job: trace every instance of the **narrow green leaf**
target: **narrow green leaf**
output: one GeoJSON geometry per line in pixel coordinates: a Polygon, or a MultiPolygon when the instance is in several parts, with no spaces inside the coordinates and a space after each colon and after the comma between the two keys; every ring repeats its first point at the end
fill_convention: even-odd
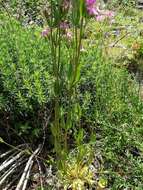
{"type": "Polygon", "coordinates": [[[4,143],[4,141],[0,136],[0,143],[4,143]]]}

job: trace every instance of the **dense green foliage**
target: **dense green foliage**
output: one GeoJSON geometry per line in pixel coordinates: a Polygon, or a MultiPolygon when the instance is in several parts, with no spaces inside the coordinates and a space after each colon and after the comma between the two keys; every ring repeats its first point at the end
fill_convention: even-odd
{"type": "Polygon", "coordinates": [[[30,23],[31,21],[38,22],[36,23],[41,24],[42,20],[41,19],[41,13],[42,7],[45,1],[41,0],[5,0],[7,1],[2,1],[0,4],[0,10],[3,11],[3,10],[9,14],[9,15],[13,15],[16,19],[20,21],[21,23],[26,24],[30,23]]]}
{"type": "Polygon", "coordinates": [[[29,29],[23,28],[16,21],[12,20],[7,23],[3,16],[2,20],[0,33],[1,35],[0,41],[1,45],[1,57],[0,61],[1,69],[1,81],[2,89],[1,93],[4,93],[3,97],[8,104],[8,97],[14,101],[14,105],[23,109],[28,108],[26,109],[31,109],[35,106],[42,105],[43,103],[47,103],[49,99],[51,99],[52,94],[51,90],[52,80],[50,73],[50,58],[48,55],[49,50],[48,46],[45,42],[45,40],[40,37],[36,37],[36,32],[34,28],[29,29]]]}

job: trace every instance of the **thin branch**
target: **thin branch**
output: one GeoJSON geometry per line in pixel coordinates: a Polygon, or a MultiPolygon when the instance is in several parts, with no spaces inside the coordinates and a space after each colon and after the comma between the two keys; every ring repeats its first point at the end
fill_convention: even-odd
{"type": "Polygon", "coordinates": [[[31,169],[33,164],[33,159],[30,163],[27,173],[25,177],[25,179],[23,183],[23,187],[22,190],[26,190],[27,185],[30,174],[31,169]]]}
{"type": "Polygon", "coordinates": [[[0,172],[7,167],[13,163],[14,161],[18,160],[21,156],[22,154],[23,156],[24,151],[21,152],[16,155],[16,156],[5,163],[3,162],[0,167],[0,172]]]}
{"type": "Polygon", "coordinates": [[[5,180],[7,179],[7,177],[9,177],[15,170],[19,166],[24,163],[26,160],[22,160],[21,158],[20,161],[18,161],[19,162],[12,165],[3,175],[3,176],[1,177],[0,186],[5,182],[5,180]],[[21,160],[22,160],[22,161],[21,160]]]}
{"type": "Polygon", "coordinates": [[[115,47],[116,44],[127,36],[129,36],[127,35],[131,33],[129,32],[128,32],[124,35],[120,37],[122,38],[120,38],[116,41],[113,43],[112,47],[115,47]]]}
{"type": "Polygon", "coordinates": [[[17,181],[19,178],[22,172],[21,168],[20,167],[19,171],[12,181],[11,181],[2,189],[5,190],[10,190],[12,185],[16,182],[14,181],[17,181]]]}
{"type": "Polygon", "coordinates": [[[39,145],[39,146],[33,153],[30,157],[26,165],[23,173],[16,188],[16,190],[21,190],[21,188],[25,180],[25,178],[27,174],[28,171],[33,159],[36,155],[36,153],[37,155],[41,147],[41,145],[39,145]]]}
{"type": "Polygon", "coordinates": [[[42,176],[42,170],[38,159],[36,157],[36,159],[38,166],[40,176],[39,179],[40,177],[41,190],[44,190],[42,176]]]}
{"type": "Polygon", "coordinates": [[[11,150],[10,150],[0,155],[0,159],[8,155],[14,151],[13,149],[11,150]]]}
{"type": "MultiPolygon", "coordinates": [[[[13,150],[10,150],[0,155],[0,159],[3,158],[13,152],[15,149],[11,149],[13,150]]],[[[18,148],[18,151],[20,147],[21,148],[25,146],[28,146],[28,144],[21,144],[23,145],[19,145],[16,147],[16,151],[18,148]]],[[[23,149],[19,150],[22,151],[22,150],[23,149]]]]}

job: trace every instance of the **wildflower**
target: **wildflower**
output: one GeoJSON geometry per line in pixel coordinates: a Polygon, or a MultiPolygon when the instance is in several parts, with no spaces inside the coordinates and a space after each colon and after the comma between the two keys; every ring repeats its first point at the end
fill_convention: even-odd
{"type": "Polygon", "coordinates": [[[104,21],[106,19],[110,19],[110,21],[112,21],[115,14],[114,13],[114,12],[107,10],[101,10],[98,8],[97,7],[98,15],[96,16],[96,20],[99,21],[104,21]]]}
{"type": "Polygon", "coordinates": [[[108,18],[113,18],[115,15],[113,11],[107,10],[99,10],[100,12],[100,14],[104,15],[108,18]]]}
{"type": "Polygon", "coordinates": [[[94,6],[94,5],[96,2],[96,0],[86,0],[86,5],[89,6],[94,6]]]}
{"type": "Polygon", "coordinates": [[[60,28],[64,30],[68,28],[69,28],[69,24],[65,21],[64,21],[60,23],[60,28]]]}
{"type": "Polygon", "coordinates": [[[93,15],[98,15],[98,14],[97,10],[95,6],[96,0],[86,0],[86,7],[88,14],[92,16],[93,15]]]}
{"type": "Polygon", "coordinates": [[[106,18],[110,18],[108,19],[112,20],[114,16],[114,12],[107,10],[100,10],[98,6],[94,5],[96,4],[96,0],[86,0],[86,7],[87,11],[90,16],[95,16],[96,20],[98,21],[102,21],[106,19],[106,18]]]}
{"type": "Polygon", "coordinates": [[[48,36],[50,32],[49,28],[45,28],[41,33],[42,38],[43,37],[47,37],[48,36]]]}
{"type": "Polygon", "coordinates": [[[65,12],[67,12],[69,9],[70,5],[70,1],[68,0],[63,0],[62,6],[62,10],[65,12]]]}
{"type": "Polygon", "coordinates": [[[90,16],[91,14],[91,16],[94,15],[98,15],[98,13],[96,9],[97,8],[92,7],[88,7],[87,10],[90,16]]]}
{"type": "Polygon", "coordinates": [[[114,12],[112,11],[107,11],[106,14],[107,17],[111,18],[115,16],[114,12]]]}
{"type": "Polygon", "coordinates": [[[97,21],[102,21],[106,18],[105,15],[98,15],[96,18],[97,21]]]}
{"type": "Polygon", "coordinates": [[[67,39],[70,40],[71,40],[73,35],[72,32],[68,31],[66,34],[67,39]]]}

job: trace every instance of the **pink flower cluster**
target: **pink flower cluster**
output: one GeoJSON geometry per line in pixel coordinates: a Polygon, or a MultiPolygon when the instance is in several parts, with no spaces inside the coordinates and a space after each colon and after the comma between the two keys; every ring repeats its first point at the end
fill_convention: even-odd
{"type": "MultiPolygon", "coordinates": [[[[62,21],[59,26],[63,33],[65,37],[69,40],[71,40],[73,35],[72,36],[72,32],[68,29],[70,29],[69,23],[66,21],[62,21]]],[[[41,37],[44,37],[45,38],[49,36],[50,34],[50,29],[51,28],[47,27],[43,29],[41,33],[41,37]]]]}
{"type": "Polygon", "coordinates": [[[114,12],[107,10],[100,10],[98,6],[96,4],[96,0],[86,0],[86,7],[87,11],[90,16],[95,16],[97,21],[101,21],[106,19],[107,18],[111,19],[112,20],[114,16],[114,12]]]}
{"type": "Polygon", "coordinates": [[[96,16],[96,20],[98,21],[102,21],[106,19],[107,18],[111,20],[112,22],[113,20],[113,18],[115,14],[114,13],[114,12],[107,10],[100,10],[99,14],[100,15],[96,16]]]}
{"type": "Polygon", "coordinates": [[[92,16],[94,15],[98,15],[98,14],[97,10],[95,6],[96,0],[86,0],[86,6],[88,14],[92,16]]]}
{"type": "Polygon", "coordinates": [[[64,30],[68,29],[69,27],[69,25],[67,21],[62,21],[60,24],[60,28],[64,30]]]}
{"type": "Polygon", "coordinates": [[[49,35],[50,31],[50,29],[48,28],[47,28],[43,29],[43,31],[41,33],[42,38],[43,37],[47,37],[49,35]]]}
{"type": "MultiPolygon", "coordinates": [[[[85,0],[85,4],[87,12],[90,16],[94,16],[95,17],[97,21],[102,21],[108,18],[111,22],[113,21],[114,13],[114,12],[107,10],[100,10],[98,6],[97,5],[96,0],[85,0]]],[[[67,38],[67,39],[71,40],[72,38],[72,32],[69,30],[70,28],[69,22],[66,19],[65,21],[61,21],[59,25],[60,29],[62,30],[64,34],[67,38]]],[[[48,37],[50,33],[50,29],[48,27],[42,30],[44,31],[41,32],[41,36],[44,37],[48,37]]],[[[67,0],[63,0],[63,5],[65,8],[69,7],[69,2],[71,1],[67,0]]]]}

